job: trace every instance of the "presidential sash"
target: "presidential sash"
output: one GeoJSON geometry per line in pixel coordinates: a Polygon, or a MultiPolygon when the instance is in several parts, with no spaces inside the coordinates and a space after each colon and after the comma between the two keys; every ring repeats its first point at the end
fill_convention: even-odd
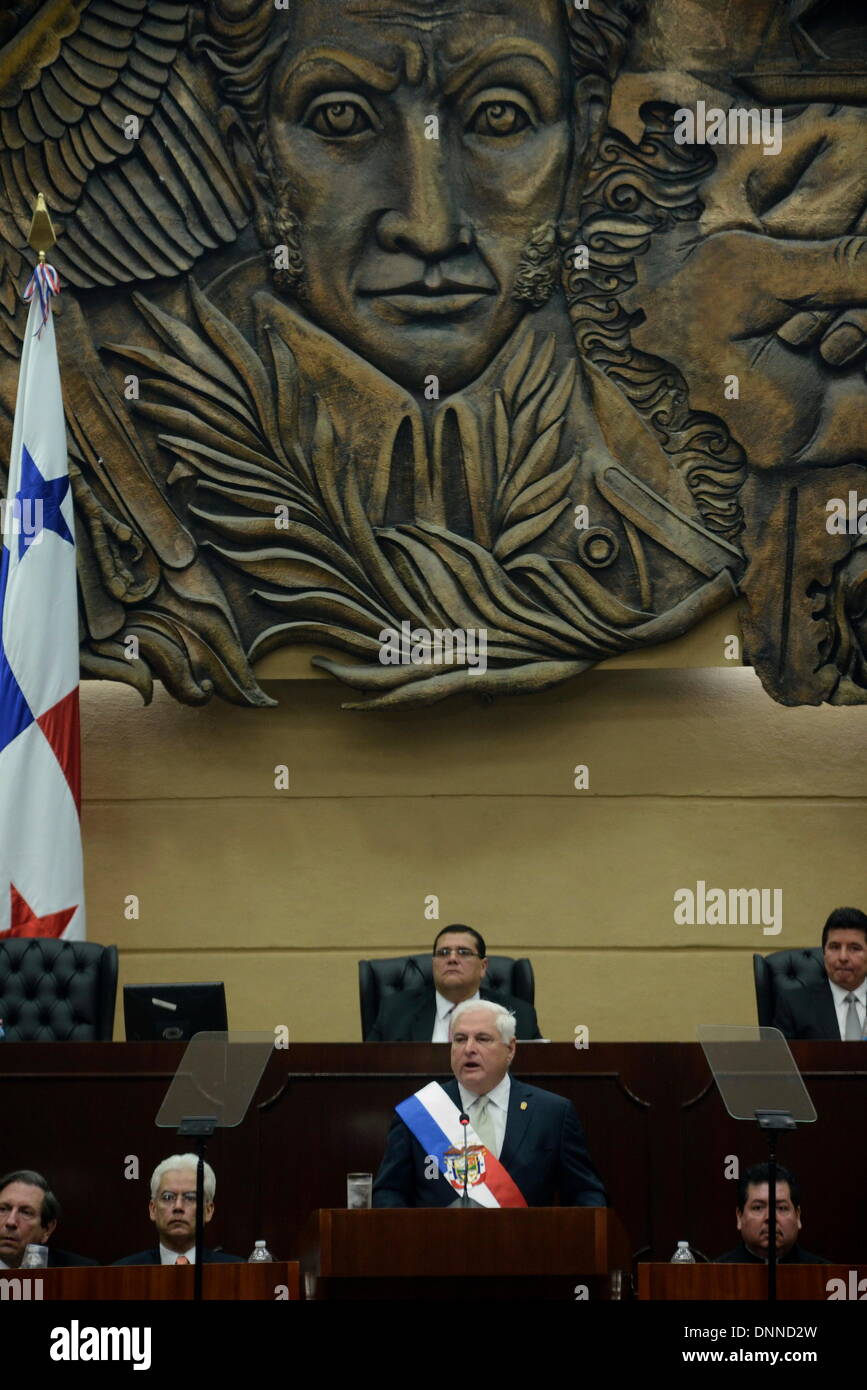
{"type": "MultiPolygon", "coordinates": [[[[464,1161],[464,1127],[460,1122],[460,1111],[439,1083],[433,1081],[397,1106],[395,1110],[421,1145],[426,1155],[435,1157],[442,1174],[459,1195],[463,1193],[464,1161]]],[[[478,1204],[489,1208],[527,1206],[525,1198],[502,1164],[480,1141],[471,1126],[466,1126],[467,1164],[467,1193],[478,1204]]]]}

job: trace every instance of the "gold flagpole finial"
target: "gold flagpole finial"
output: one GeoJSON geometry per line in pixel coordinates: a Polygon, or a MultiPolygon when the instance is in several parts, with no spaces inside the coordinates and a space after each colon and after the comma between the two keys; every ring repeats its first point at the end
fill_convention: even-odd
{"type": "Polygon", "coordinates": [[[28,240],[30,247],[38,252],[40,263],[44,263],[46,253],[57,241],[45,199],[43,193],[38,193],[34,209],[28,240]]]}

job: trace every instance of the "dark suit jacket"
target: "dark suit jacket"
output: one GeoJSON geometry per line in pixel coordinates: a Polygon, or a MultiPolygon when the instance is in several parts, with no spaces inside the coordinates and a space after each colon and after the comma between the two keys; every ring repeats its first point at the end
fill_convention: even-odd
{"type": "MultiPolygon", "coordinates": [[[[765,1260],[756,1256],[741,1242],[736,1248],[716,1258],[715,1263],[766,1264],[765,1260]]],[[[786,1255],[779,1259],[777,1263],[814,1264],[827,1264],[832,1263],[823,1257],[807,1252],[797,1242],[786,1255]]]]}
{"type": "MultiPolygon", "coordinates": [[[[161,1263],[159,1246],[157,1248],[138,1252],[115,1261],[115,1265],[157,1265],[161,1263]]],[[[222,1252],[214,1251],[204,1247],[202,1264],[215,1263],[226,1263],[245,1262],[243,1258],[222,1252]]]]}
{"type": "MultiPolygon", "coordinates": [[[[583,1130],[573,1105],[565,1099],[512,1077],[506,1128],[500,1159],[530,1206],[550,1206],[558,1203],[565,1206],[607,1206],[606,1190],[590,1159],[583,1130]]],[[[436,1178],[425,1178],[425,1152],[401,1118],[395,1115],[389,1135],[386,1152],[374,1181],[373,1207],[449,1206],[458,1195],[441,1173],[436,1178]]],[[[458,1082],[453,1078],[442,1087],[455,1103],[460,1105],[458,1082]]]]}
{"type": "Polygon", "coordinates": [[[59,1268],[83,1266],[95,1266],[99,1264],[97,1260],[48,1245],[48,1268],[59,1268]]]}
{"type": "MultiPolygon", "coordinates": [[[[431,987],[423,990],[401,991],[387,997],[383,1002],[367,1041],[431,1041],[436,1016],[435,989],[431,987]]],[[[516,1039],[531,1040],[542,1037],[534,1007],[525,1002],[481,988],[480,996],[483,1001],[499,1003],[514,1012],[516,1017],[516,1039]]]]}
{"type": "Polygon", "coordinates": [[[807,986],[798,985],[778,992],[773,1026],[777,1028],[789,1039],[823,1039],[840,1041],[840,1032],[836,1008],[829,982],[826,978],[807,986]]]}

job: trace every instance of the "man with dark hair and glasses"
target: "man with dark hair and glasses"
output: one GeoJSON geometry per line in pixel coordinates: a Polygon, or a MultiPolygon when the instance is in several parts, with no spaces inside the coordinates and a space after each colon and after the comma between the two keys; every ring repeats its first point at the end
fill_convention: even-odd
{"type": "MultiPolygon", "coordinates": [[[[194,1264],[195,1257],[196,1179],[197,1155],[190,1153],[168,1157],[157,1166],[151,1177],[149,1214],[159,1236],[159,1246],[121,1258],[116,1265],[139,1265],[194,1264]]],[[[216,1180],[213,1168],[204,1162],[204,1199],[203,1224],[207,1224],[213,1216],[216,1180]]],[[[208,1248],[203,1248],[203,1263],[242,1262],[244,1258],[208,1248]]]]}
{"type": "MultiPolygon", "coordinates": [[[[0,1178],[0,1269],[16,1269],[20,1267],[27,1245],[47,1245],[60,1217],[60,1206],[45,1177],[33,1170],[16,1170],[0,1178]]],[[[96,1260],[48,1245],[48,1268],[95,1265],[96,1260]]]]}
{"type": "MultiPolygon", "coordinates": [[[[749,1168],[739,1177],[737,1199],[737,1225],[741,1242],[732,1250],[718,1257],[715,1262],[747,1264],[767,1263],[769,1247],[769,1165],[765,1162],[749,1168]]],[[[778,1164],[776,1168],[776,1241],[778,1263],[827,1264],[829,1260],[802,1249],[797,1240],[801,1227],[800,1193],[796,1179],[787,1169],[778,1164]]]]}
{"type": "Polygon", "coordinates": [[[421,988],[400,990],[385,999],[367,1041],[449,1041],[449,1023],[453,1010],[459,1003],[475,999],[502,1004],[516,1016],[517,1039],[532,1040],[542,1037],[534,1007],[526,1002],[481,987],[487,971],[486,943],[478,931],[462,924],[454,924],[440,929],[434,941],[432,955],[433,987],[423,983],[421,988]]]}

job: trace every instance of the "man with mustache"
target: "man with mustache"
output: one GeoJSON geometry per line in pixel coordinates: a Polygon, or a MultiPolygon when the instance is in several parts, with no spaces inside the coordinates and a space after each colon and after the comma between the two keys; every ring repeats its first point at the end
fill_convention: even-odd
{"type": "Polygon", "coordinates": [[[516,1016],[516,1036],[525,1039],[536,1039],[541,1037],[534,1007],[524,1001],[503,995],[496,995],[481,986],[487,972],[486,945],[480,933],[459,923],[440,929],[435,938],[432,955],[433,986],[399,991],[384,1000],[366,1041],[449,1041],[450,1018],[458,1004],[470,1000],[498,1002],[509,1008],[516,1016]]]}
{"type": "MultiPolygon", "coordinates": [[[[737,1227],[741,1237],[740,1243],[732,1250],[718,1257],[715,1263],[767,1263],[769,1246],[768,1227],[769,1164],[763,1163],[752,1167],[739,1178],[737,1204],[737,1227]]],[[[804,1250],[796,1240],[801,1227],[800,1195],[796,1180],[786,1168],[776,1165],[776,1240],[778,1263],[827,1264],[829,1260],[804,1250]]]]}
{"type": "Polygon", "coordinates": [[[578,367],[565,283],[574,272],[582,189],[606,121],[610,84],[626,49],[639,2],[608,0],[580,13],[564,0],[495,0],[456,8],[449,0],[379,0],[370,6],[331,0],[278,12],[253,0],[216,0],[202,42],[237,119],[227,128],[235,163],[247,187],[276,294],[254,293],[262,263],[251,259],[214,287],[215,303],[256,342],[281,340],[294,354],[305,398],[326,411],[343,460],[356,472],[363,510],[373,526],[425,523],[474,541],[504,561],[513,550],[535,545],[566,564],[577,589],[570,616],[593,649],[601,620],[614,651],[625,628],[666,616],[700,591],[710,608],[727,600],[741,555],[728,541],[738,527],[721,446],[695,492],[688,481],[697,457],[679,466],[645,437],[608,443],[599,412],[623,424],[623,404],[600,373],[578,367]],[[527,528],[506,542],[500,534],[524,515],[501,476],[537,442],[539,472],[556,480],[527,528]]]}

